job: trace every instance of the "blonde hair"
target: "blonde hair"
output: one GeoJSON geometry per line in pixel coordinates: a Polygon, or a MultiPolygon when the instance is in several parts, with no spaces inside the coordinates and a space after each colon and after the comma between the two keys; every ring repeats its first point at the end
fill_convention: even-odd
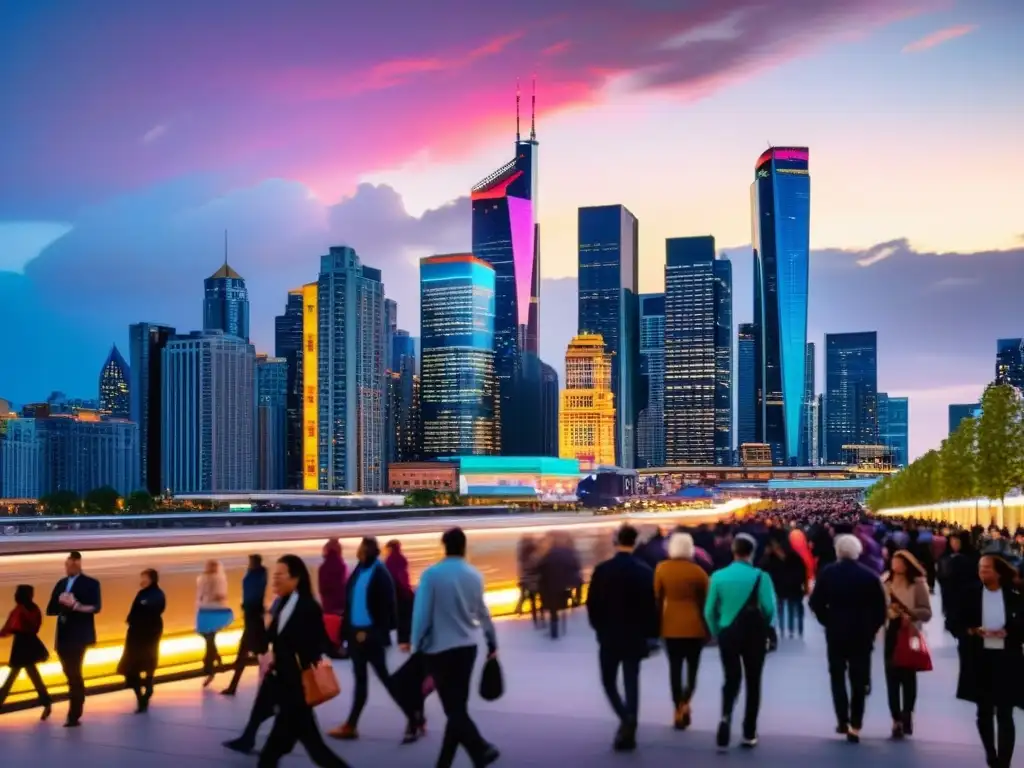
{"type": "Polygon", "coordinates": [[[671,535],[668,542],[668,554],[671,559],[692,559],[694,555],[695,547],[694,541],[690,533],[678,532],[671,535]]]}

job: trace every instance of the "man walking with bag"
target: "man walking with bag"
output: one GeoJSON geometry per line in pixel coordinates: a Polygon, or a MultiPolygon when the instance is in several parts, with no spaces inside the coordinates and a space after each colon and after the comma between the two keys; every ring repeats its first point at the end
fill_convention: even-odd
{"type": "Polygon", "coordinates": [[[712,575],[705,610],[705,617],[710,631],[718,640],[724,675],[722,695],[722,718],[718,728],[717,741],[719,749],[727,749],[730,743],[732,713],[742,682],[746,681],[745,709],[741,745],[748,749],[757,745],[757,720],[760,706],[761,678],[776,613],[775,595],[771,580],[764,572],[751,564],[758,545],[750,534],[740,533],[732,543],[733,563],[712,575]]]}

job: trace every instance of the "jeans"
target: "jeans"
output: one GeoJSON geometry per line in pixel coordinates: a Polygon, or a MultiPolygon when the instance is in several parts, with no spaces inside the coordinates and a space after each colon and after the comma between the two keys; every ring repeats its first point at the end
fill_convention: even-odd
{"type": "Polygon", "coordinates": [[[871,647],[851,647],[843,643],[833,641],[828,643],[827,652],[833,702],[838,724],[858,731],[862,728],[868,690],[870,683],[871,647]],[[849,680],[849,693],[847,689],[847,676],[849,680]]]}
{"type": "Polygon", "coordinates": [[[731,722],[732,714],[741,686],[745,680],[746,688],[743,733],[744,738],[756,738],[761,692],[761,679],[767,651],[765,636],[760,632],[744,634],[738,633],[730,633],[728,629],[719,636],[719,648],[725,678],[722,691],[722,720],[731,722]]]}
{"type": "Polygon", "coordinates": [[[599,661],[602,686],[611,705],[621,724],[626,727],[635,727],[638,719],[639,695],[639,676],[641,659],[639,657],[625,656],[603,646],[599,650],[599,661]],[[618,691],[618,673],[620,665],[622,670],[624,698],[618,691]]]}
{"type": "Polygon", "coordinates": [[[482,736],[468,713],[468,704],[472,675],[477,654],[477,646],[456,647],[439,653],[426,655],[426,670],[432,677],[447,720],[437,765],[440,768],[449,768],[452,764],[459,746],[463,747],[474,764],[479,764],[490,746],[482,736]]]}
{"type": "Polygon", "coordinates": [[[665,638],[665,647],[669,662],[670,678],[670,686],[673,702],[677,707],[681,704],[689,703],[695,690],[701,655],[705,640],[697,638],[665,638]],[[686,685],[683,684],[683,678],[684,666],[686,673],[686,685]]]}
{"type": "Polygon", "coordinates": [[[779,597],[777,601],[778,613],[778,630],[780,635],[787,634],[791,636],[795,635],[804,636],[804,604],[802,596],[798,598],[785,598],[779,597]]]}
{"type": "Polygon", "coordinates": [[[977,727],[989,764],[996,768],[1010,768],[1015,742],[1014,706],[1010,704],[995,705],[986,703],[977,703],[977,727]],[[995,730],[998,726],[998,736],[995,730]]]}
{"type": "Polygon", "coordinates": [[[58,647],[57,652],[69,688],[69,708],[67,718],[68,722],[77,722],[83,714],[86,694],[82,668],[86,650],[85,646],[71,646],[69,647],[58,647]]]}

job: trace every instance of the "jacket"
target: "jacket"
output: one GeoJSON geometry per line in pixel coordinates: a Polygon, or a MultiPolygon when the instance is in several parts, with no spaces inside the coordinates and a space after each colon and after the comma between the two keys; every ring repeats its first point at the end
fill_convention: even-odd
{"type": "Polygon", "coordinates": [[[709,577],[703,568],[694,561],[669,559],[659,563],[654,572],[655,597],[659,606],[661,636],[665,638],[706,638],[708,634],[704,619],[704,609],[709,587],[709,577]]]}
{"type": "Polygon", "coordinates": [[[762,562],[762,568],[770,577],[777,596],[781,599],[802,599],[807,581],[807,568],[802,558],[794,551],[790,551],[779,557],[773,554],[766,555],[762,562]]]}
{"type": "Polygon", "coordinates": [[[163,621],[162,616],[166,607],[165,595],[159,587],[151,586],[138,591],[127,617],[128,628],[122,658],[118,667],[118,672],[123,675],[139,672],[151,672],[158,667],[159,647],[163,632],[163,621]]]}
{"type": "Polygon", "coordinates": [[[341,615],[345,612],[348,584],[347,578],[348,574],[347,566],[339,553],[330,553],[324,557],[318,571],[318,580],[319,594],[323,611],[330,614],[341,615]]]}
{"type": "Polygon", "coordinates": [[[386,646],[390,645],[390,634],[397,626],[397,606],[394,584],[382,561],[376,560],[368,566],[361,563],[354,569],[348,580],[346,594],[346,607],[342,622],[342,638],[348,640],[353,639],[357,630],[366,631],[380,644],[386,646]],[[354,591],[360,580],[360,575],[368,569],[372,569],[367,586],[366,604],[371,621],[370,627],[354,627],[353,600],[354,591]]]}
{"type": "Polygon", "coordinates": [[[268,634],[273,656],[273,666],[270,672],[274,679],[273,690],[276,696],[278,705],[281,710],[292,707],[307,707],[302,686],[302,672],[320,661],[330,645],[324,626],[322,609],[312,595],[298,596],[294,609],[283,629],[279,629],[279,616],[286,601],[282,600],[277,604],[272,621],[268,629],[268,634]]]}
{"type": "Polygon", "coordinates": [[[711,578],[709,592],[705,607],[705,618],[710,632],[716,637],[724,630],[732,625],[750,598],[756,583],[758,584],[758,604],[766,624],[774,623],[776,612],[775,592],[770,579],[763,571],[746,562],[734,561],[731,565],[713,574],[711,578]],[[760,575],[760,582],[756,581],[760,575]]]}
{"type": "Polygon", "coordinates": [[[582,584],[582,571],[579,558],[575,550],[568,546],[554,545],[537,563],[538,584],[537,589],[540,595],[542,604],[545,609],[561,609],[567,606],[569,592],[582,584]]]}
{"type": "Polygon", "coordinates": [[[84,648],[94,645],[97,641],[95,627],[95,615],[102,609],[100,582],[82,573],[75,579],[71,593],[77,602],[95,608],[91,614],[74,611],[60,604],[59,597],[67,591],[68,577],[63,578],[58,581],[54,588],[46,610],[46,615],[58,617],[55,645],[59,652],[63,648],[84,648]]]}
{"type": "Polygon", "coordinates": [[[867,567],[858,562],[850,560],[841,560],[825,567],[820,572],[809,600],[810,609],[825,630],[827,642],[853,648],[871,648],[878,632],[886,621],[886,601],[885,592],[879,577],[867,567]]]}
{"type": "Polygon", "coordinates": [[[1005,608],[1007,637],[1004,650],[985,650],[983,638],[968,634],[970,630],[982,625],[982,584],[977,583],[960,591],[955,602],[949,609],[947,626],[957,639],[960,664],[956,698],[976,703],[983,700],[1008,704],[1024,709],[1024,618],[1024,598],[1014,589],[1004,587],[1002,591],[1005,608]]]}
{"type": "Polygon", "coordinates": [[[49,656],[47,649],[38,636],[42,622],[42,613],[34,604],[30,607],[16,605],[0,631],[0,638],[13,637],[8,667],[13,668],[22,668],[45,662],[49,656]]]}
{"type": "Polygon", "coordinates": [[[631,553],[619,552],[611,558],[597,565],[592,574],[587,597],[587,609],[589,622],[601,647],[623,658],[645,658],[649,652],[650,642],[659,637],[659,619],[654,590],[654,571],[631,553]]]}

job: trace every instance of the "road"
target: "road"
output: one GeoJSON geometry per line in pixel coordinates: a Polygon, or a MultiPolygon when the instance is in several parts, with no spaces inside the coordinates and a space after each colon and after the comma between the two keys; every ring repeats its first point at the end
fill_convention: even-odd
{"type": "MultiPolygon", "coordinates": [[[[241,600],[241,579],[250,553],[260,553],[268,563],[286,553],[298,554],[315,570],[326,538],[340,537],[346,559],[352,567],[360,537],[375,534],[382,544],[393,538],[399,539],[410,562],[413,580],[441,556],[440,532],[453,525],[461,525],[470,537],[469,558],[483,573],[490,589],[513,586],[516,578],[515,546],[523,533],[562,530],[572,531],[586,569],[594,565],[593,544],[623,522],[623,516],[589,517],[558,515],[519,515],[506,518],[409,520],[315,526],[183,530],[97,533],[88,536],[60,533],[42,543],[35,541],[30,544],[37,550],[44,545],[56,551],[45,553],[0,555],[0,606],[6,606],[17,584],[27,583],[35,586],[37,603],[45,604],[55,582],[62,577],[66,549],[77,548],[83,552],[84,571],[102,582],[103,609],[96,619],[99,643],[123,642],[127,612],[138,588],[138,575],[143,568],[156,568],[169,605],[164,621],[166,635],[188,633],[194,630],[196,579],[206,559],[219,559],[226,569],[230,585],[229,600],[234,604],[241,600]]],[[[680,520],[691,524],[718,519],[722,511],[705,510],[688,512],[633,515],[637,525],[672,524],[680,520]]],[[[54,620],[47,618],[41,635],[49,645],[54,635],[54,620]]],[[[9,640],[0,640],[0,659],[7,659],[9,640]]],[[[11,544],[5,539],[0,547],[11,544]]]]}

